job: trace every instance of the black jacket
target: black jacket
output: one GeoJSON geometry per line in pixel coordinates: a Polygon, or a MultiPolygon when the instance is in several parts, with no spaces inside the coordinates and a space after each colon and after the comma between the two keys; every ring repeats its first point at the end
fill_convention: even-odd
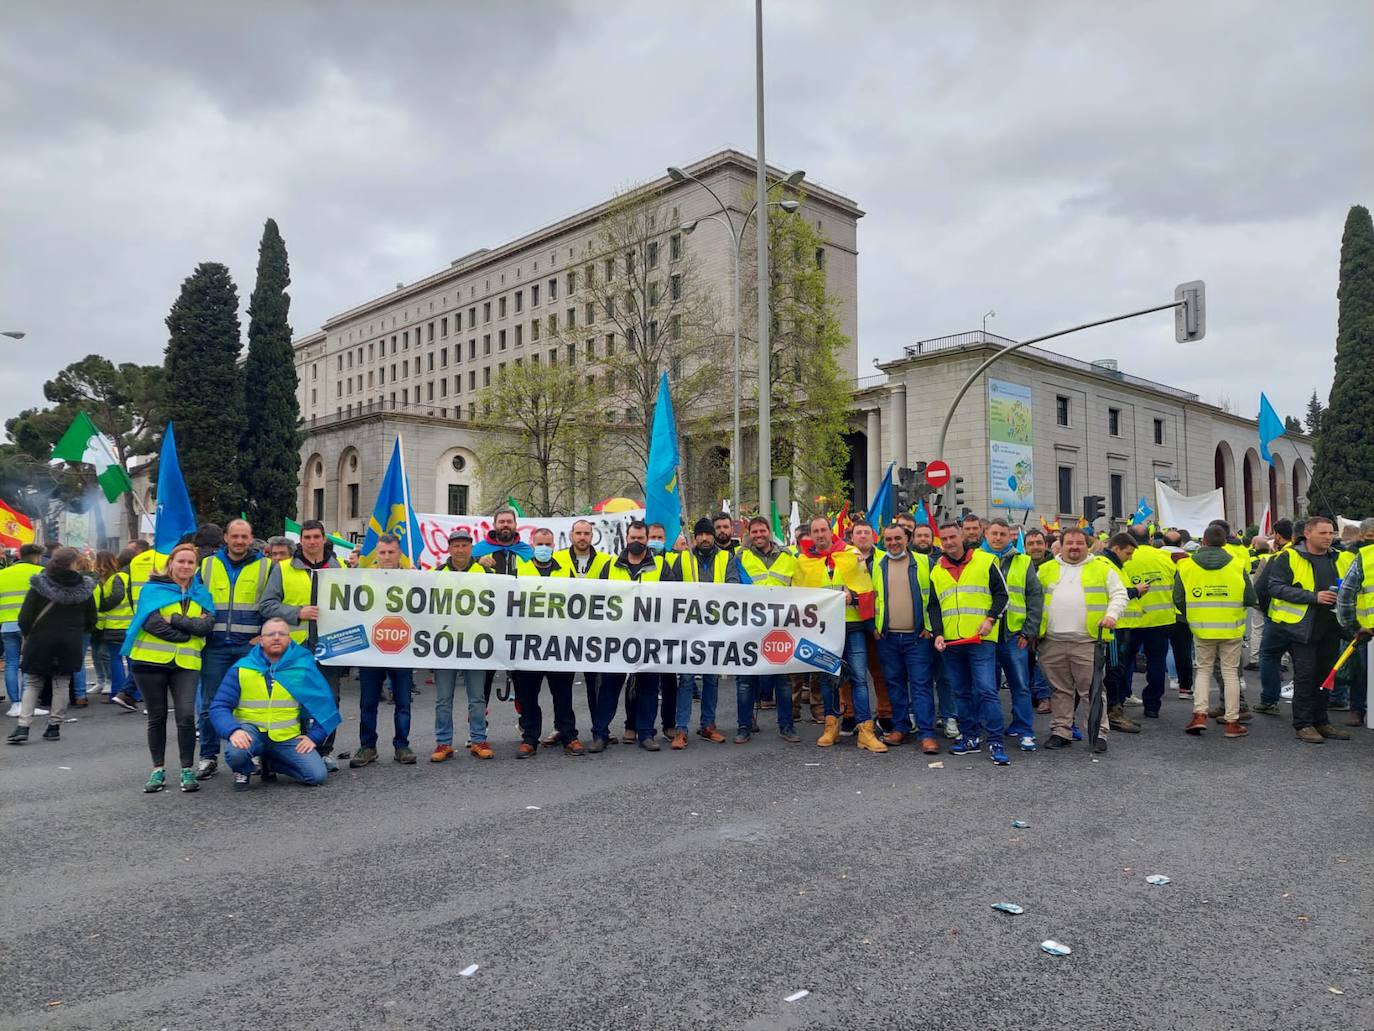
{"type": "Polygon", "coordinates": [[[1320,637],[1340,632],[1335,619],[1334,606],[1322,606],[1317,603],[1316,593],[1323,590],[1335,590],[1336,571],[1334,550],[1315,557],[1303,545],[1298,545],[1296,549],[1286,550],[1269,561],[1265,580],[1267,592],[1270,597],[1308,606],[1300,623],[1271,623],[1280,632],[1299,642],[1306,643],[1311,641],[1315,632],[1320,637]],[[1309,591],[1294,584],[1290,558],[1295,550],[1313,565],[1315,590],[1309,591]]]}
{"type": "Polygon", "coordinates": [[[41,674],[70,674],[82,668],[84,657],[83,637],[94,632],[97,615],[92,582],[76,571],[45,568],[43,572],[32,577],[29,591],[21,607],[18,622],[23,637],[21,665],[23,672],[41,674]]]}

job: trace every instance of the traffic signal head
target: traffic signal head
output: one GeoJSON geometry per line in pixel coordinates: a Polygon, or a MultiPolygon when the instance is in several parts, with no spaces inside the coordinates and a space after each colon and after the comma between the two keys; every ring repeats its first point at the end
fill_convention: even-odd
{"type": "Polygon", "coordinates": [[[1090,495],[1083,498],[1083,508],[1084,518],[1090,525],[1104,516],[1104,496],[1090,495]]]}
{"type": "Polygon", "coordinates": [[[953,508],[962,511],[965,505],[964,480],[962,476],[956,475],[952,477],[953,491],[953,508]]]}

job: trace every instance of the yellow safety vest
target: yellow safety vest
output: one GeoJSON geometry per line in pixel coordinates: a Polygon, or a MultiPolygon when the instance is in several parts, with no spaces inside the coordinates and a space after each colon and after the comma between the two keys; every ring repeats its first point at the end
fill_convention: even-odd
{"type": "MultiPolygon", "coordinates": [[[[967,638],[977,634],[983,621],[989,617],[992,604],[990,585],[993,567],[993,557],[987,552],[973,551],[958,581],[937,561],[932,567],[930,575],[932,588],[940,605],[944,637],[948,640],[967,638]]],[[[983,641],[998,641],[999,628],[995,620],[991,630],[983,641]]]]}
{"type": "Polygon", "coordinates": [[[1359,553],[1362,571],[1362,579],[1356,601],[1356,609],[1357,621],[1362,628],[1374,629],[1374,544],[1362,546],[1359,553]]]}
{"type": "Polygon", "coordinates": [[[782,549],[775,557],[771,566],[767,565],[750,548],[742,547],[734,554],[744,572],[749,578],[754,586],[791,586],[797,571],[797,558],[790,552],[782,549]]]}
{"type": "Polygon", "coordinates": [[[460,575],[485,575],[488,570],[477,561],[473,559],[466,570],[457,570],[453,568],[448,564],[453,560],[449,559],[438,567],[437,572],[456,573],[460,575]]]}
{"type": "Polygon", "coordinates": [[[565,568],[569,577],[581,579],[595,579],[604,578],[603,574],[606,566],[613,560],[611,555],[593,550],[591,559],[585,572],[579,573],[570,547],[554,552],[554,562],[565,568]]]}
{"type": "Polygon", "coordinates": [[[534,577],[571,578],[571,573],[564,567],[555,562],[550,570],[546,572],[541,571],[532,559],[518,558],[517,563],[516,577],[534,577]]]}
{"type": "MultiPolygon", "coordinates": [[[[201,654],[205,641],[202,637],[192,636],[187,642],[170,642],[154,636],[141,628],[129,653],[129,659],[134,662],[164,665],[173,663],[183,669],[200,670],[202,665],[201,654]]],[[[165,620],[176,614],[182,614],[192,617],[200,616],[205,612],[196,601],[186,601],[184,611],[181,603],[173,602],[158,610],[165,620]]]]}
{"type": "Polygon", "coordinates": [[[149,548],[133,557],[130,561],[128,573],[131,596],[131,603],[136,607],[143,586],[147,583],[160,561],[165,561],[166,557],[158,554],[153,549],[149,548]]]}
{"type": "Polygon", "coordinates": [[[122,599],[111,608],[103,612],[98,612],[97,623],[97,630],[127,630],[131,623],[134,610],[131,599],[132,593],[129,574],[116,572],[103,585],[96,587],[95,598],[97,609],[103,600],[105,594],[109,592],[111,584],[123,576],[124,588],[122,599]]]}
{"type": "MultiPolygon", "coordinates": [[[[311,604],[311,595],[315,570],[298,568],[291,559],[277,563],[282,582],[283,604],[302,608],[311,604]]],[[[291,631],[292,640],[299,644],[305,644],[309,636],[309,626],[303,626],[291,631]]]]}
{"type": "Polygon", "coordinates": [[[1178,620],[1172,598],[1172,587],[1176,574],[1172,559],[1165,556],[1157,549],[1146,545],[1136,547],[1131,559],[1122,566],[1123,580],[1128,587],[1150,584],[1151,588],[1144,597],[1129,599],[1127,609],[1120,622],[1121,628],[1171,626],[1178,620]]]}
{"type": "Polygon", "coordinates": [[[1019,633],[1024,626],[1027,616],[1025,589],[1027,579],[1032,567],[1029,556],[1022,554],[1013,554],[1010,566],[1004,573],[1008,596],[1008,605],[1006,611],[1007,627],[1010,633],[1019,633]]]}
{"type": "MultiPolygon", "coordinates": [[[[1086,615],[1085,628],[1089,637],[1097,639],[1102,621],[1107,615],[1110,597],[1108,588],[1109,572],[1116,568],[1110,560],[1102,556],[1092,556],[1082,566],[1081,580],[1085,601],[1086,615]]],[[[1037,572],[1044,593],[1042,614],[1039,630],[1040,637],[1046,636],[1048,625],[1048,615],[1053,592],[1061,576],[1062,564],[1058,559],[1040,565],[1037,572]]],[[[1110,629],[1101,634],[1104,640],[1110,640],[1113,635],[1110,629]]]]}
{"type": "Polygon", "coordinates": [[[259,558],[241,568],[236,580],[231,584],[227,567],[218,554],[203,559],[200,566],[200,577],[214,600],[216,610],[213,634],[236,634],[251,638],[260,634],[262,619],[256,608],[271,568],[271,560],[259,558]]]}
{"type": "MultiPolygon", "coordinates": [[[[1295,624],[1300,623],[1305,616],[1308,608],[1307,603],[1297,603],[1271,596],[1268,612],[1269,617],[1274,623],[1295,624]]],[[[1294,549],[1290,552],[1289,559],[1293,586],[1315,592],[1315,574],[1310,561],[1294,549]]]]}
{"type": "Polygon", "coordinates": [[[13,623],[17,621],[24,600],[29,590],[31,577],[42,572],[42,566],[32,562],[17,562],[0,570],[0,623],[13,623]]]}
{"type": "Polygon", "coordinates": [[[651,565],[645,567],[636,575],[632,576],[628,569],[615,562],[610,562],[603,568],[602,579],[632,582],[660,582],[665,567],[663,556],[654,556],[651,565]]]}
{"type": "MultiPolygon", "coordinates": [[[[913,612],[915,625],[914,633],[930,629],[928,613],[923,602],[930,594],[930,575],[931,567],[928,556],[909,551],[905,553],[916,570],[918,586],[921,593],[921,598],[913,597],[913,606],[920,611],[913,612]]],[[[880,564],[875,564],[875,571],[872,578],[876,595],[874,627],[880,633],[886,631],[885,622],[887,589],[880,564]]],[[[883,558],[891,558],[884,553],[883,558]]]]}
{"type": "Polygon", "coordinates": [[[301,710],[298,702],[280,681],[273,681],[270,694],[267,679],[262,672],[241,666],[238,670],[239,690],[239,701],[233,712],[235,720],[255,726],[260,731],[266,732],[271,740],[281,742],[292,740],[300,736],[301,710]]]}
{"type": "Polygon", "coordinates": [[[1355,552],[1346,551],[1336,553],[1336,566],[1338,577],[1343,577],[1348,571],[1353,564],[1355,556],[1355,552]]]}
{"type": "Polygon", "coordinates": [[[1244,636],[1246,620],[1244,601],[1246,582],[1245,566],[1234,559],[1217,570],[1205,569],[1193,561],[1181,564],[1179,571],[1186,597],[1185,614],[1192,633],[1199,639],[1220,640],[1238,639],[1244,636]]]}
{"type": "Polygon", "coordinates": [[[699,557],[690,549],[681,553],[679,564],[682,582],[703,582],[724,583],[730,557],[729,553],[718,549],[709,568],[703,571],[699,557]]]}

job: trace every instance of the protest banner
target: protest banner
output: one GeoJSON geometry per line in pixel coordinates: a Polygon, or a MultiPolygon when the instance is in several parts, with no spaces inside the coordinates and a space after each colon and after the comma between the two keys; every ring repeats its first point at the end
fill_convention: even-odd
{"type": "MultiPolygon", "coordinates": [[[[554,533],[556,550],[569,547],[572,524],[581,520],[591,522],[593,529],[593,547],[602,552],[617,554],[624,548],[626,526],[633,520],[643,520],[645,513],[643,509],[615,513],[595,513],[583,516],[551,517],[525,516],[517,519],[517,529],[521,539],[528,543],[533,529],[546,528],[554,533]]],[[[424,550],[421,560],[422,568],[435,569],[449,557],[448,535],[456,529],[467,529],[479,542],[493,526],[493,517],[488,515],[449,515],[430,513],[417,513],[424,550]]]]}
{"type": "Polygon", "coordinates": [[[484,576],[401,570],[321,570],[317,656],[323,664],[367,667],[513,669],[616,672],[651,671],[763,675],[818,670],[838,672],[845,627],[843,592],[811,588],[774,588],[713,584],[706,590],[695,584],[484,576]]]}

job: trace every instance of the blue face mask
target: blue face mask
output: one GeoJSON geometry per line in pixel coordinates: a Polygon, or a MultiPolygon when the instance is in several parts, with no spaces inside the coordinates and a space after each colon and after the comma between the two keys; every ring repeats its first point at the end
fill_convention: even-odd
{"type": "Polygon", "coordinates": [[[650,550],[655,554],[662,554],[665,549],[665,541],[652,540],[648,542],[650,550]]]}
{"type": "Polygon", "coordinates": [[[553,548],[549,545],[535,545],[533,548],[533,556],[536,561],[542,563],[546,563],[551,560],[553,553],[553,548]]]}

